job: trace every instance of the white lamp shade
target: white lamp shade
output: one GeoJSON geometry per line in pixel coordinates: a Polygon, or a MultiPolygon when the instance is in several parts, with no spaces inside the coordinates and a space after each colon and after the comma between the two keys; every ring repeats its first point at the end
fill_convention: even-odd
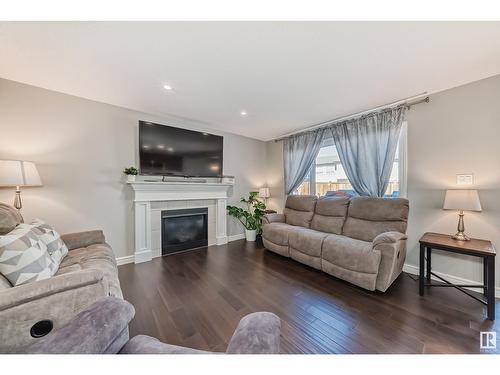
{"type": "Polygon", "coordinates": [[[482,209],[477,190],[447,190],[446,193],[444,202],[443,209],[450,210],[477,211],[482,211],[482,209]]]}
{"type": "Polygon", "coordinates": [[[262,198],[269,198],[270,196],[270,189],[267,187],[262,187],[264,188],[259,188],[259,197],[262,198]]]}
{"type": "Polygon", "coordinates": [[[0,160],[0,186],[41,186],[42,182],[40,176],[34,163],[32,162],[16,160],[0,160]]]}

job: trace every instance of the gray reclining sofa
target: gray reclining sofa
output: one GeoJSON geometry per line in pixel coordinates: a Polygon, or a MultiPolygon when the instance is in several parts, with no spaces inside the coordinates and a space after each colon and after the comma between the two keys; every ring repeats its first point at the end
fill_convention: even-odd
{"type": "MultiPolygon", "coordinates": [[[[54,330],[69,322],[76,315],[104,297],[111,296],[122,298],[122,293],[118,277],[118,270],[114,254],[110,246],[106,243],[103,232],[99,230],[62,235],[61,238],[69,249],[68,254],[63,259],[56,274],[50,278],[13,287],[6,278],[0,274],[0,353],[20,352],[25,347],[39,340],[33,334],[33,327],[41,322],[50,322],[54,330]]],[[[16,209],[0,202],[0,235],[7,234],[24,220],[16,209]]]]}
{"type": "Polygon", "coordinates": [[[285,256],[366,289],[385,292],[402,271],[406,253],[406,233],[409,208],[409,200],[401,198],[382,198],[360,197],[349,198],[339,197],[293,196],[288,196],[283,214],[268,214],[263,217],[263,244],[267,249],[281,255],[285,256]]]}
{"type": "MultiPolygon", "coordinates": [[[[212,354],[210,352],[164,343],[150,336],[139,335],[128,340],[128,324],[135,314],[135,310],[131,304],[121,299],[109,297],[96,302],[88,309],[75,316],[70,322],[25,348],[22,352],[32,354],[176,354],[212,354]]],[[[281,325],[280,319],[274,314],[267,312],[255,312],[242,318],[229,342],[225,354],[279,354],[281,325]]]]}

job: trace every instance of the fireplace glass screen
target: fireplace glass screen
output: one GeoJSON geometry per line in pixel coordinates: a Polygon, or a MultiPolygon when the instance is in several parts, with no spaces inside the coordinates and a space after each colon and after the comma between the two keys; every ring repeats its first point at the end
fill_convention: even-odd
{"type": "Polygon", "coordinates": [[[166,255],[208,245],[207,224],[208,208],[197,208],[193,209],[172,210],[162,211],[162,255],[166,255]]]}

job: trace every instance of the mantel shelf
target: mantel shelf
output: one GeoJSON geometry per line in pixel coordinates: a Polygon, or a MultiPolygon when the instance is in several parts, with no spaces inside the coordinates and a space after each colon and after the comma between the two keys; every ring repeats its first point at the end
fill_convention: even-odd
{"type": "Polygon", "coordinates": [[[231,186],[235,185],[230,183],[210,182],[193,182],[171,181],[154,181],[156,182],[148,181],[136,181],[134,182],[127,182],[127,184],[132,186],[133,189],[137,186],[143,187],[150,186],[166,186],[170,185],[177,186],[231,186]]]}

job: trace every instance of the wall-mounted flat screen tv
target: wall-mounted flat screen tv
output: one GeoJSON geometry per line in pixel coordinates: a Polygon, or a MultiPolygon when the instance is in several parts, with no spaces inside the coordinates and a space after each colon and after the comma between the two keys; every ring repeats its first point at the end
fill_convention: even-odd
{"type": "Polygon", "coordinates": [[[149,175],[194,177],[223,177],[223,137],[207,133],[190,130],[143,121],[139,121],[139,144],[140,174],[149,175]]]}

